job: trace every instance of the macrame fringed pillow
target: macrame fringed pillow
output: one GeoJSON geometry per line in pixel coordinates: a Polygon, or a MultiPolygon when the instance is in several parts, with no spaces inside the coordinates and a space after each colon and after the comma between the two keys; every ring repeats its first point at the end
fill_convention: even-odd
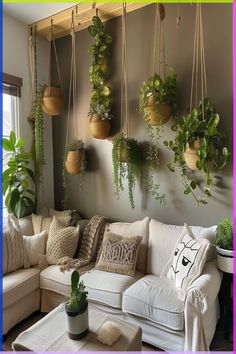
{"type": "Polygon", "coordinates": [[[166,276],[172,281],[178,292],[179,298],[183,300],[189,287],[194,280],[200,276],[203,270],[207,257],[207,252],[210,246],[210,242],[205,239],[195,238],[188,226],[185,224],[184,230],[182,234],[180,239],[177,244],[168,270],[166,276]]]}

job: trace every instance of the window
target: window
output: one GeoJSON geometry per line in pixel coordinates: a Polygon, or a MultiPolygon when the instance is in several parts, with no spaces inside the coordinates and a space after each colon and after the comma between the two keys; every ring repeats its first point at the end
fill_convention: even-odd
{"type": "MultiPolygon", "coordinates": [[[[3,74],[3,95],[2,99],[3,113],[3,136],[8,137],[12,129],[18,137],[19,133],[19,107],[20,97],[21,93],[22,79],[7,74],[3,74]]],[[[3,218],[6,218],[7,214],[7,210],[5,206],[4,197],[2,201],[3,205],[3,218]]],[[[4,169],[4,164],[6,156],[3,153],[3,171],[4,169]]]]}

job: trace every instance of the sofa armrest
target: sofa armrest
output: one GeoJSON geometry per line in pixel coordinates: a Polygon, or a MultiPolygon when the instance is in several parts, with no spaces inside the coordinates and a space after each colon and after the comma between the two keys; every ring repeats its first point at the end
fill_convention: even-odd
{"type": "Polygon", "coordinates": [[[210,306],[214,303],[220,289],[222,278],[222,274],[217,267],[216,261],[211,262],[207,262],[203,270],[202,275],[195,280],[190,286],[188,290],[186,296],[185,303],[191,302],[193,306],[197,308],[203,315],[210,306]]]}

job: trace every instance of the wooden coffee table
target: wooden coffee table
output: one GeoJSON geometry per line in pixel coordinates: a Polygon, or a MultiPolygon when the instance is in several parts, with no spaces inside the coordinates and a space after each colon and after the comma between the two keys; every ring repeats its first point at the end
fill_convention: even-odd
{"type": "Polygon", "coordinates": [[[89,304],[89,334],[81,340],[72,340],[68,337],[66,329],[66,321],[65,317],[64,304],[61,304],[42,319],[25,331],[20,334],[12,345],[13,351],[25,351],[44,352],[49,351],[54,352],[61,351],[65,352],[70,351],[74,352],[79,351],[142,351],[141,346],[142,332],[139,327],[117,318],[108,316],[95,308],[92,304],[89,304]],[[105,320],[113,320],[119,327],[122,334],[119,340],[111,346],[104,345],[97,340],[96,336],[96,332],[105,320]]]}

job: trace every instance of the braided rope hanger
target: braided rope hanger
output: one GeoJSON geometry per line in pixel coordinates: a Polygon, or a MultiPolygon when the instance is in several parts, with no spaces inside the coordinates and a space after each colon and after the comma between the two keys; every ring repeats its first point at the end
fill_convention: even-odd
{"type": "Polygon", "coordinates": [[[207,83],[206,66],[205,59],[204,36],[203,32],[202,11],[202,7],[200,2],[196,6],[196,21],[195,25],[194,44],[193,54],[192,73],[191,85],[190,102],[190,113],[192,110],[194,104],[196,108],[198,104],[199,94],[198,95],[199,88],[201,93],[202,109],[203,120],[204,118],[204,98],[208,96],[207,83]],[[200,89],[199,87],[199,75],[200,76],[200,89]],[[195,95],[195,100],[193,105],[194,95],[195,95]]]}
{"type": "Polygon", "coordinates": [[[129,137],[130,133],[130,124],[128,116],[128,99],[127,78],[127,41],[126,20],[126,3],[123,3],[122,24],[122,69],[121,76],[122,74],[121,81],[121,128],[123,128],[123,123],[125,123],[125,132],[127,137],[129,137]]]}
{"type": "Polygon", "coordinates": [[[157,70],[159,75],[163,77],[164,78],[166,78],[166,74],[165,51],[164,30],[164,26],[163,23],[165,16],[165,9],[163,5],[157,2],[155,11],[154,32],[154,36],[153,57],[153,73],[155,74],[157,68],[157,70]],[[158,67],[156,68],[157,63],[158,63],[158,67]]]}
{"type": "Polygon", "coordinates": [[[57,52],[54,35],[53,26],[53,19],[51,19],[51,36],[50,43],[49,60],[49,73],[48,86],[51,87],[51,82],[52,74],[51,76],[52,66],[52,59],[51,61],[52,55],[52,49],[54,52],[54,54],[56,62],[57,72],[59,80],[60,87],[62,88],[62,83],[60,70],[58,57],[57,52]]]}

